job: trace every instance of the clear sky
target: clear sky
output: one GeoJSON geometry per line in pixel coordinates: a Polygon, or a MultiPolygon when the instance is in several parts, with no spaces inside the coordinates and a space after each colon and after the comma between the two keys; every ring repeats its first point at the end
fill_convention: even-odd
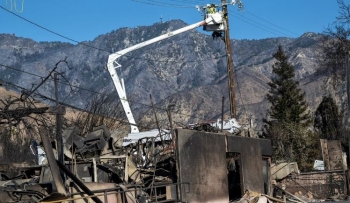
{"type": "MultiPolygon", "coordinates": [[[[200,0],[89,0],[1,0],[0,5],[0,33],[14,34],[20,37],[30,38],[36,41],[62,41],[74,43],[58,35],[61,35],[79,42],[92,40],[101,34],[105,34],[122,27],[148,26],[158,22],[179,19],[189,24],[200,22],[203,18],[201,13],[196,10],[195,6],[210,3],[220,4],[220,0],[205,1],[200,0]],[[57,33],[57,35],[46,30],[57,33]]],[[[282,36],[296,38],[306,32],[314,32],[321,33],[338,15],[338,5],[336,0],[242,0],[244,11],[239,10],[237,6],[229,5],[230,35],[232,39],[259,39],[282,36]]]]}

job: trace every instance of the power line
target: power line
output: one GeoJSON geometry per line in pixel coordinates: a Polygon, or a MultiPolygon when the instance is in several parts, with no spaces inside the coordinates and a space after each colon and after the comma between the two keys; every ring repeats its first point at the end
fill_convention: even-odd
{"type": "MultiPolygon", "coordinates": [[[[1,5],[0,8],[1,8],[18,17],[34,25],[39,27],[40,28],[52,33],[61,37],[77,43],[80,44],[96,49],[103,51],[109,52],[108,51],[98,48],[94,47],[84,43],[81,43],[75,40],[68,37],[62,35],[58,33],[48,29],[33,22],[11,12],[6,9],[4,9],[1,5]]],[[[191,61],[185,61],[188,62],[192,62],[203,61],[215,59],[217,58],[212,58],[210,59],[197,60],[191,61]]],[[[174,60],[173,61],[169,60],[162,61],[158,60],[152,60],[151,61],[166,62],[179,62],[174,60]]],[[[145,59],[139,58],[138,59],[150,61],[151,60],[149,59],[145,59]]],[[[227,56],[226,55],[218,57],[218,59],[227,56]]],[[[43,78],[43,77],[33,74],[31,74],[38,77],[43,78]]],[[[29,74],[31,73],[27,72],[25,73],[29,74]]],[[[156,1],[151,1],[154,2],[158,2],[156,1]]],[[[81,89],[80,86],[79,89],[81,89]]],[[[137,57],[132,57],[135,58],[137,57]]],[[[185,115],[188,116],[190,115],[185,115]]],[[[140,102],[139,104],[141,104],[140,102]]],[[[144,105],[143,103],[142,105],[144,105]]]]}
{"type": "Polygon", "coordinates": [[[45,78],[44,77],[33,73],[17,69],[18,68],[13,68],[13,67],[2,64],[0,64],[0,66],[10,69],[20,72],[25,73],[29,75],[35,76],[40,78],[41,79],[45,78]]]}
{"type": "Polygon", "coordinates": [[[272,31],[265,28],[264,27],[266,26],[263,26],[263,27],[252,23],[244,19],[239,16],[237,16],[238,18],[236,19],[238,19],[249,24],[254,26],[262,30],[264,30],[268,32],[277,36],[281,36],[277,33],[272,31]]]}
{"type": "MultiPolygon", "coordinates": [[[[61,82],[59,81],[60,84],[76,88],[77,89],[100,95],[105,96],[107,96],[107,94],[98,92],[88,89],[80,87],[67,83],[61,82]]],[[[7,68],[10,68],[17,71],[32,75],[40,78],[43,79],[44,77],[34,74],[29,73],[25,71],[19,70],[15,68],[1,64],[0,65],[7,68]]],[[[152,105],[146,104],[139,102],[131,100],[126,100],[130,103],[138,104],[145,107],[152,108],[152,105]]],[[[181,113],[178,113],[174,112],[174,114],[190,117],[189,118],[205,119],[203,117],[199,117],[194,115],[190,115],[181,113]]],[[[26,90],[26,89],[17,85],[15,85],[9,82],[4,81],[5,83],[10,84],[12,85],[10,86],[14,86],[22,88],[22,90],[26,90]]],[[[167,109],[165,109],[158,107],[154,107],[158,110],[167,111],[167,109]]],[[[51,100],[55,101],[55,100],[50,98],[49,100],[51,100]]],[[[117,98],[120,100],[123,98],[117,98]]],[[[66,96],[65,101],[67,98],[66,96]]],[[[49,98],[48,96],[47,98],[49,98]]]]}
{"type": "Polygon", "coordinates": [[[230,12],[233,13],[234,17],[240,20],[256,27],[266,31],[277,36],[280,36],[280,34],[285,35],[289,37],[292,37],[288,35],[287,34],[274,29],[266,26],[253,20],[246,17],[242,15],[237,14],[234,12],[230,12]]]}
{"type": "Polygon", "coordinates": [[[22,19],[23,20],[24,20],[36,26],[49,32],[59,36],[68,40],[71,41],[78,43],[79,43],[79,42],[70,38],[64,36],[58,33],[48,29],[42,26],[41,26],[38,24],[31,21],[16,14],[12,12],[1,6],[0,7],[0,8],[22,19]]]}
{"type": "Polygon", "coordinates": [[[281,36],[281,34],[289,37],[293,37],[285,33],[272,28],[255,21],[246,17],[242,15],[240,15],[232,11],[231,13],[237,17],[237,19],[238,19],[249,24],[266,31],[277,36],[281,36]]]}
{"type": "MultiPolygon", "coordinates": [[[[252,25],[269,32],[273,34],[278,36],[275,32],[277,32],[287,36],[290,37],[292,37],[285,33],[272,28],[264,25],[251,19],[247,18],[244,16],[240,15],[240,17],[246,18],[249,22],[245,21],[243,20],[245,22],[252,25]],[[274,31],[274,32],[270,32],[270,31],[263,28],[261,27],[266,27],[266,28],[271,30],[274,31]],[[259,26],[255,25],[251,23],[252,22],[256,24],[261,25],[259,26]]],[[[263,21],[277,28],[288,32],[296,36],[298,36],[299,35],[282,27],[268,21],[248,11],[244,11],[247,13],[262,21],[263,21]]],[[[175,0],[169,0],[172,2],[186,3],[187,6],[188,4],[189,3],[201,4],[205,3],[202,1],[193,1],[175,0]]],[[[159,1],[149,0],[148,1],[161,3],[159,1]]],[[[168,4],[163,1],[161,2],[164,4],[168,4]]],[[[136,0],[132,0],[134,1],[136,0]]],[[[170,3],[169,5],[171,5],[170,3]]],[[[161,6],[160,4],[159,6],[161,6]]]]}
{"type": "Polygon", "coordinates": [[[70,41],[74,42],[78,44],[83,44],[81,45],[87,46],[91,48],[98,49],[96,50],[104,51],[108,52],[108,51],[95,47],[89,45],[85,43],[82,43],[70,38],[60,34],[56,32],[46,28],[36,23],[31,21],[16,14],[12,12],[1,6],[0,7],[0,8],[17,17],[34,25],[51,33],[61,37],[70,41]]]}
{"type": "MultiPolygon", "coordinates": [[[[60,81],[57,83],[68,86],[81,90],[96,94],[104,96],[108,96],[104,93],[102,93],[88,89],[78,86],[67,83],[65,83],[60,81]]],[[[20,72],[34,76],[41,78],[39,79],[44,79],[45,77],[35,74],[25,71],[14,68],[6,65],[0,64],[0,66],[14,70],[20,72]]],[[[150,105],[135,101],[125,99],[121,98],[117,98],[120,100],[122,99],[127,101],[130,103],[138,104],[144,106],[151,108],[152,106],[150,105]]],[[[192,116],[187,114],[178,114],[190,117],[199,118],[199,117],[192,116]]],[[[155,108],[160,110],[167,111],[167,109],[163,109],[158,107],[155,107],[155,108]]],[[[49,79],[47,80],[51,80],[53,79],[49,79]]],[[[203,119],[202,117],[201,119],[203,119]]]]}
{"type": "Polygon", "coordinates": [[[260,17],[250,12],[246,11],[248,14],[252,15],[257,18],[274,26],[281,29],[286,31],[294,35],[298,36],[299,35],[293,32],[283,28],[268,21],[263,19],[263,18],[260,17]]]}
{"type": "Polygon", "coordinates": [[[204,4],[204,2],[203,1],[189,0],[168,0],[170,1],[184,3],[189,4],[187,3],[196,4],[204,4]]]}
{"type": "Polygon", "coordinates": [[[169,7],[182,8],[196,8],[193,6],[186,6],[177,4],[165,3],[164,1],[162,2],[157,1],[153,0],[130,0],[132,1],[145,4],[157,6],[169,7]]]}
{"type": "MultiPolygon", "coordinates": [[[[90,113],[94,113],[84,109],[80,108],[60,101],[59,104],[70,108],[76,110],[83,112],[90,113]]],[[[48,100],[52,102],[55,102],[56,100],[52,98],[46,96],[39,93],[34,93],[36,96],[45,100],[48,100]]],[[[15,84],[4,81],[7,84],[14,87],[23,90],[21,91],[26,91],[28,90],[20,86],[16,85],[15,84]]],[[[107,117],[113,119],[123,124],[126,124],[131,125],[130,123],[124,120],[121,120],[117,118],[107,117]]],[[[146,126],[136,125],[139,127],[141,127],[145,129],[149,129],[150,130],[154,128],[149,128],[146,126]]],[[[97,116],[102,116],[106,117],[105,115],[101,115],[101,114],[97,116]]],[[[51,107],[48,105],[46,105],[46,107],[51,107]]],[[[69,120],[68,118],[65,119],[69,120]]],[[[70,120],[71,122],[73,121],[71,120],[70,120]]]]}
{"type": "MultiPolygon", "coordinates": [[[[87,46],[87,47],[91,48],[111,54],[111,52],[104,49],[98,48],[90,45],[86,43],[78,42],[78,41],[65,36],[46,28],[38,24],[33,22],[14,13],[0,6],[0,8],[1,8],[6,11],[32,24],[53,34],[54,34],[63,38],[81,45],[87,46]]],[[[177,60],[160,60],[148,59],[137,57],[132,56],[129,54],[128,54],[123,55],[123,56],[135,59],[143,60],[148,61],[164,62],[165,63],[167,62],[172,63],[176,63],[179,61],[177,60]]],[[[205,61],[215,59],[219,59],[224,57],[227,55],[223,55],[217,57],[199,60],[188,61],[184,61],[188,63],[193,62],[205,61]]]]}

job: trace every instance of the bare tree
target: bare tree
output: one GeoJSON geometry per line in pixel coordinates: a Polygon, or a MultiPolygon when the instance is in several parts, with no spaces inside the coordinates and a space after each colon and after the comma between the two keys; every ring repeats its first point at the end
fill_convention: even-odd
{"type": "Polygon", "coordinates": [[[115,93],[106,94],[102,93],[95,93],[90,96],[88,101],[86,103],[84,110],[80,111],[75,119],[70,123],[76,126],[80,129],[82,134],[84,134],[92,131],[95,126],[105,125],[109,129],[114,129],[119,127],[127,129],[129,125],[125,120],[126,117],[118,97],[115,93]]]}
{"type": "Polygon", "coordinates": [[[336,19],[336,21],[327,27],[324,32],[324,37],[321,49],[322,53],[320,59],[320,67],[319,71],[327,75],[332,76],[333,85],[335,86],[345,79],[346,68],[346,59],[349,55],[350,49],[350,12],[350,5],[345,3],[343,0],[337,0],[339,7],[339,15],[336,19]]]}
{"type": "Polygon", "coordinates": [[[35,161],[35,157],[30,150],[30,145],[33,140],[40,140],[38,132],[36,129],[39,123],[49,126],[54,124],[54,121],[50,115],[46,114],[48,107],[37,106],[37,102],[29,97],[25,100],[21,100],[20,97],[12,96],[5,99],[0,99],[1,104],[0,111],[0,139],[1,147],[0,145],[1,153],[0,160],[4,163],[20,163],[25,162],[33,164],[35,161]]]}
{"type": "MultiPolygon", "coordinates": [[[[35,87],[29,90],[21,88],[21,94],[17,96],[10,96],[0,99],[0,141],[1,145],[0,148],[2,152],[0,158],[3,162],[11,163],[26,162],[35,158],[30,152],[30,145],[32,140],[40,140],[37,128],[41,125],[46,127],[54,125],[54,120],[52,116],[46,113],[49,108],[45,104],[40,104],[32,97],[37,91],[52,75],[58,68],[59,64],[63,63],[67,65],[67,61],[65,59],[57,62],[55,66],[43,80],[35,87]]],[[[14,84],[6,83],[12,85],[14,84]]]]}

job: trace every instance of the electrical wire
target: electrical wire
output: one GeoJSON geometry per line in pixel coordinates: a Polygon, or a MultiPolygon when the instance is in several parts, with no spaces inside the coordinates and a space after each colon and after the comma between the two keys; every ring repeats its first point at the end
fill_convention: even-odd
{"type": "MultiPolygon", "coordinates": [[[[86,91],[91,93],[96,94],[103,96],[107,96],[107,94],[106,93],[102,93],[91,90],[67,83],[59,81],[57,83],[68,86],[81,90],[86,91]]],[[[0,64],[0,66],[14,70],[20,72],[34,76],[41,78],[39,79],[44,79],[45,77],[25,71],[14,68],[6,65],[0,64]]],[[[120,100],[125,100],[129,102],[129,103],[136,104],[150,108],[152,108],[152,105],[146,104],[140,102],[128,100],[123,98],[117,98],[120,100]]],[[[191,118],[204,119],[203,117],[198,117],[186,114],[178,113],[175,114],[186,116],[191,118]]],[[[155,107],[156,109],[164,111],[167,111],[167,109],[159,108],[160,107],[155,107]]],[[[47,79],[52,81],[54,79],[47,79]]],[[[6,82],[5,80],[4,82],[6,82]]]]}
{"type": "MultiPolygon", "coordinates": [[[[79,111],[89,113],[93,113],[84,109],[80,108],[60,101],[59,104],[70,108],[74,110],[78,110],[79,111]]],[[[50,102],[55,102],[56,100],[50,97],[48,97],[39,93],[33,93],[38,97],[47,100],[52,101],[50,102]]],[[[20,86],[5,81],[5,83],[9,85],[18,89],[20,89],[23,91],[27,91],[26,89],[20,86]]],[[[108,117],[108,118],[113,119],[123,124],[134,125],[136,124],[132,124],[124,120],[120,120],[122,119],[108,117]]],[[[150,130],[154,128],[148,128],[147,126],[137,125],[135,126],[141,127],[145,129],[149,129],[150,130]]],[[[65,118],[69,121],[74,122],[73,120],[65,118]]],[[[102,116],[107,117],[103,115],[98,115],[98,116],[102,116]]],[[[51,107],[48,105],[46,105],[46,107],[51,107]]]]}
{"type": "MultiPolygon", "coordinates": [[[[78,41],[65,36],[46,28],[35,23],[14,13],[7,9],[1,6],[0,7],[2,9],[34,25],[51,33],[78,44],[81,44],[101,51],[105,51],[109,53],[110,52],[96,47],[94,47],[85,43],[78,42],[78,41]]],[[[141,3],[151,4],[159,6],[171,6],[181,8],[193,8],[196,6],[184,6],[186,5],[177,4],[167,3],[163,1],[147,0],[131,0],[129,1],[133,1],[141,3]],[[153,2],[154,3],[149,3],[149,2],[153,2]]],[[[279,35],[275,33],[277,32],[286,35],[286,33],[281,32],[269,27],[262,25],[262,24],[250,19],[246,18],[248,20],[244,20],[241,18],[239,18],[243,21],[266,31],[278,36],[279,35]],[[265,28],[267,28],[273,31],[270,31],[265,28]]],[[[278,28],[286,31],[295,35],[297,35],[297,34],[290,31],[265,20],[262,18],[250,12],[246,11],[248,13],[258,19],[268,23],[278,28]]],[[[182,2],[184,1],[178,0],[173,0],[172,1],[178,2],[182,2]]],[[[192,1],[193,3],[196,2],[197,4],[197,1],[192,1]]],[[[22,0],[23,4],[24,0],[22,0]]],[[[198,1],[198,3],[202,3],[200,2],[198,1]]]]}
{"type": "MultiPolygon", "coordinates": [[[[290,37],[293,37],[286,33],[267,26],[253,20],[241,15],[239,15],[240,19],[241,20],[247,23],[266,31],[271,33],[277,36],[280,36],[280,34],[290,37]],[[246,19],[241,19],[244,18],[246,19]]],[[[161,6],[169,6],[173,5],[177,7],[188,7],[184,5],[165,3],[167,2],[162,1],[162,2],[151,0],[145,0],[141,2],[140,0],[130,0],[132,1],[154,5],[161,6]],[[149,2],[153,2],[154,3],[149,3],[149,2]]],[[[299,35],[295,33],[279,26],[264,19],[256,15],[251,12],[245,11],[247,13],[262,21],[280,29],[288,32],[294,35],[298,36],[299,35]]],[[[188,3],[195,3],[200,4],[205,2],[195,1],[191,1],[175,0],[171,0],[171,2],[183,3],[187,3],[185,4],[188,5],[188,3]]],[[[192,8],[195,6],[187,6],[192,8]]],[[[231,15],[231,13],[228,14],[231,15]]]]}
{"type": "Polygon", "coordinates": [[[39,77],[40,79],[44,79],[45,77],[39,75],[29,72],[17,69],[18,68],[13,68],[13,67],[2,64],[0,64],[0,66],[10,69],[20,72],[33,76],[39,77]]]}
{"type": "Polygon", "coordinates": [[[291,37],[291,36],[285,33],[272,28],[264,25],[246,17],[242,15],[240,15],[233,11],[229,9],[230,11],[229,16],[233,16],[234,14],[234,17],[242,21],[259,28],[277,36],[280,36],[281,34],[286,36],[291,37]]]}
{"type": "MultiPolygon", "coordinates": [[[[64,85],[76,88],[77,89],[86,91],[92,93],[97,94],[103,96],[107,96],[107,94],[98,92],[88,89],[76,86],[71,84],[58,81],[58,83],[64,85]]],[[[33,76],[40,77],[38,78],[43,79],[44,77],[24,71],[8,66],[1,64],[0,65],[7,68],[10,68],[17,71],[24,73],[29,74],[33,76]]],[[[140,102],[128,100],[125,101],[127,101],[132,104],[138,104],[145,107],[152,108],[152,105],[146,104],[140,102]]],[[[199,117],[194,115],[190,115],[181,113],[174,112],[174,114],[175,114],[188,117],[191,118],[204,119],[203,117],[199,117]]],[[[162,108],[158,107],[154,107],[158,110],[167,111],[167,109],[162,108]]],[[[4,82],[8,84],[11,84],[11,86],[14,86],[14,84],[1,80],[4,82]]],[[[47,97],[45,98],[49,100],[55,101],[54,99],[47,97]]],[[[119,98],[119,100],[125,100],[124,98],[119,98]]],[[[25,90],[25,88],[18,86],[19,87],[23,89],[21,90],[25,90]]],[[[66,104],[65,104],[65,105],[69,106],[66,104]]],[[[53,79],[48,79],[51,80],[53,79]]],[[[73,107],[72,105],[71,107],[73,107]]]]}
{"type": "Polygon", "coordinates": [[[157,6],[171,7],[180,8],[194,8],[196,7],[190,6],[186,6],[175,4],[166,3],[153,0],[130,0],[132,1],[145,4],[157,6]]]}
{"type": "MultiPolygon", "coordinates": [[[[111,54],[111,52],[104,49],[98,48],[90,45],[86,43],[78,42],[78,41],[65,36],[46,28],[35,23],[12,12],[8,10],[1,6],[0,7],[0,8],[32,24],[51,33],[78,44],[86,46],[90,48],[91,48],[111,54]]],[[[136,59],[147,61],[152,61],[164,63],[168,62],[169,63],[178,63],[178,60],[160,60],[148,59],[137,57],[132,56],[129,54],[124,54],[123,56],[131,58],[136,59]]],[[[206,61],[214,59],[218,59],[227,56],[225,55],[215,58],[211,58],[199,60],[187,61],[185,61],[189,63],[192,62],[206,61]]]]}
{"type": "Polygon", "coordinates": [[[198,5],[199,4],[205,4],[203,3],[208,4],[203,1],[188,0],[169,0],[175,2],[184,3],[189,4],[187,3],[196,4],[198,5]]]}
{"type": "MultiPolygon", "coordinates": [[[[148,129],[150,130],[155,128],[150,128],[144,125],[139,125],[132,124],[127,121],[123,120],[113,117],[107,117],[104,115],[98,114],[98,116],[103,116],[107,118],[113,119],[119,122],[124,124],[131,125],[144,128],[144,129],[148,129]]],[[[59,104],[70,108],[76,110],[88,113],[95,113],[85,109],[74,106],[60,101],[59,104]]],[[[51,101],[51,102],[55,102],[56,100],[52,98],[38,93],[35,93],[33,94],[40,98],[51,101]]],[[[181,115],[191,117],[189,118],[193,118],[204,119],[202,118],[197,117],[190,115],[189,115],[173,112],[173,114],[181,115]]],[[[26,89],[17,85],[11,83],[5,82],[5,83],[18,88],[22,90],[26,91],[26,89]]],[[[165,109],[157,108],[157,109],[165,111],[167,111],[167,109],[165,109]]],[[[147,105],[145,105],[151,108],[153,106],[147,105]]],[[[49,107],[49,105],[45,106],[48,107],[49,107]]],[[[69,121],[73,122],[72,120],[69,121]]]]}
{"type": "MultiPolygon", "coordinates": [[[[6,11],[34,25],[51,33],[56,35],[73,42],[98,50],[106,52],[111,54],[110,51],[109,51],[99,48],[92,46],[86,43],[78,42],[78,41],[60,34],[44,27],[38,24],[20,16],[8,10],[1,6],[0,7],[1,8],[6,11]]],[[[243,16],[239,16],[237,13],[236,15],[240,17],[238,18],[241,20],[247,23],[257,27],[273,34],[277,36],[279,36],[277,33],[270,31],[271,30],[281,33],[282,34],[286,34],[270,28],[269,28],[270,30],[266,29],[262,27],[255,24],[260,24],[250,19],[247,19],[252,22],[249,22],[241,18],[243,16]]],[[[177,60],[172,60],[174,61],[169,60],[161,61],[157,60],[140,58],[131,56],[129,54],[125,54],[124,56],[129,57],[136,59],[151,61],[166,62],[173,62],[175,63],[179,61],[177,60]]],[[[200,61],[204,61],[207,59],[204,59],[200,61]]],[[[261,19],[262,19],[255,15],[253,15],[261,19]]],[[[195,62],[193,61],[187,61],[190,62],[195,62]]]]}
{"type": "MultiPolygon", "coordinates": [[[[81,43],[75,40],[68,37],[62,35],[58,33],[41,26],[33,22],[11,12],[1,6],[0,7],[1,8],[22,19],[43,29],[54,34],[64,38],[71,41],[75,42],[79,44],[82,44],[89,47],[103,51],[109,52],[108,51],[98,48],[94,47],[84,43],[81,43]]],[[[165,6],[170,6],[183,7],[181,8],[188,7],[189,9],[189,6],[185,6],[177,4],[166,3],[152,0],[148,0],[148,2],[152,2],[156,4],[156,5],[165,6]]],[[[179,62],[174,60],[173,61],[169,60],[162,61],[138,58],[138,59],[150,61],[165,62],[179,62]]],[[[148,3],[144,1],[143,2],[141,1],[132,0],[133,1],[144,3],[148,3]]],[[[201,60],[199,61],[211,60],[213,59],[203,59],[205,60],[201,60]]],[[[196,62],[199,60],[194,60],[196,61],[186,61],[189,62],[196,62]]],[[[255,23],[258,23],[250,19],[247,19],[255,23]]],[[[175,2],[183,2],[179,0],[178,0],[175,2]]],[[[26,72],[28,74],[29,74],[36,75],[31,73],[26,72]]],[[[220,58],[224,57],[225,56],[221,56],[220,58]]],[[[280,32],[280,33],[285,34],[285,33],[280,32]]],[[[274,29],[268,28],[272,30],[274,29]]],[[[269,30],[263,29],[267,31],[269,30]]],[[[142,105],[145,105],[143,104],[139,103],[142,105]]],[[[257,17],[256,15],[253,16],[257,17]]]]}
{"type": "Polygon", "coordinates": [[[59,36],[70,41],[72,41],[78,43],[79,43],[79,42],[72,39],[64,36],[58,33],[48,29],[37,24],[31,21],[16,14],[12,12],[1,6],[0,7],[0,8],[20,18],[23,20],[24,20],[32,24],[37,26],[38,27],[59,36]]]}
{"type": "Polygon", "coordinates": [[[91,48],[97,49],[101,51],[105,51],[107,50],[100,49],[89,45],[84,43],[82,43],[68,37],[62,35],[58,33],[44,27],[38,24],[27,19],[20,16],[1,6],[0,7],[0,8],[8,12],[13,15],[17,16],[17,17],[22,19],[23,20],[28,22],[38,27],[51,33],[61,37],[70,41],[74,42],[78,44],[82,44],[91,48]]]}
{"type": "Polygon", "coordinates": [[[288,30],[281,27],[266,20],[265,20],[262,18],[248,11],[244,11],[247,13],[265,22],[278,28],[288,32],[296,36],[297,36],[299,35],[294,32],[288,30]]]}

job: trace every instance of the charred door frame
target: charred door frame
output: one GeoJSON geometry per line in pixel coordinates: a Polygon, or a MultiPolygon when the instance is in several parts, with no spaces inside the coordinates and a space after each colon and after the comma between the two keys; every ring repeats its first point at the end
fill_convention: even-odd
{"type": "MultiPolygon", "coordinates": [[[[263,156],[262,157],[262,161],[266,160],[266,177],[262,177],[264,178],[264,183],[265,185],[266,183],[266,187],[264,184],[264,189],[265,194],[271,194],[272,189],[271,186],[271,157],[263,156]],[[266,179],[267,182],[265,182],[266,179]]],[[[264,164],[263,167],[265,166],[264,164]]]]}
{"type": "Polygon", "coordinates": [[[243,195],[244,194],[243,181],[242,168],[243,168],[242,164],[241,153],[237,152],[226,152],[227,168],[228,191],[229,199],[230,201],[240,199],[243,195]],[[233,158],[234,162],[231,162],[233,158]],[[238,187],[234,185],[238,184],[238,187]],[[237,177],[238,179],[239,177],[238,182],[237,181],[237,177]],[[237,191],[235,190],[240,189],[237,191]],[[231,180],[234,179],[233,181],[231,180]]]}

